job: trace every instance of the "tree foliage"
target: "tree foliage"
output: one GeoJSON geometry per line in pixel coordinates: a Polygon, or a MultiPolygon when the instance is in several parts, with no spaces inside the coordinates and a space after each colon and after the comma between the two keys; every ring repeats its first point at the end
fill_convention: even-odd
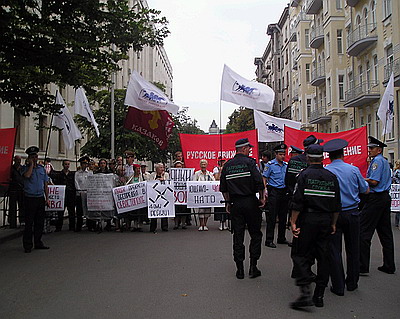
{"type": "Polygon", "coordinates": [[[226,127],[226,133],[233,133],[256,129],[255,128],[253,110],[242,107],[238,107],[240,108],[235,110],[234,111],[229,117],[229,120],[226,127]]]}
{"type": "Polygon", "coordinates": [[[142,8],[137,5],[129,9],[128,0],[0,0],[0,99],[20,111],[24,116],[33,113],[54,113],[60,106],[54,105],[54,97],[49,90],[49,84],[53,83],[61,87],[68,85],[75,87],[82,86],[91,94],[96,87],[104,87],[110,84],[110,74],[118,69],[117,61],[127,58],[127,50],[141,51],[144,46],[162,45],[164,38],[168,35],[167,22],[158,10],[142,8]]]}
{"type": "MultiPolygon", "coordinates": [[[[192,120],[187,114],[187,108],[181,109],[177,116],[172,115],[175,124],[169,142],[169,147],[165,150],[160,150],[153,141],[139,134],[126,129],[123,126],[126,114],[129,106],[124,105],[124,101],[126,90],[115,90],[115,155],[121,155],[127,150],[133,150],[138,160],[146,159],[155,162],[165,161],[171,157],[176,151],[181,149],[179,137],[179,133],[201,134],[205,133],[197,126],[196,120],[192,120]]],[[[80,116],[78,120],[79,125],[88,130],[88,140],[85,145],[81,148],[81,152],[93,157],[102,158],[111,158],[111,128],[110,93],[104,90],[95,94],[94,99],[98,104],[99,108],[93,112],[99,126],[100,134],[99,139],[95,134],[94,130],[90,123],[80,116]]]]}

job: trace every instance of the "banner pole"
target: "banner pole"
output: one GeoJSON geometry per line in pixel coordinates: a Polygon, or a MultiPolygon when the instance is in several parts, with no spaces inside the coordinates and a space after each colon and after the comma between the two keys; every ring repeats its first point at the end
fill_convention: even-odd
{"type": "Polygon", "coordinates": [[[49,131],[48,135],[47,140],[45,151],[45,156],[44,160],[45,159],[47,158],[48,150],[50,139],[52,125],[54,114],[52,114],[51,117],[50,125],[49,127],[49,131]]]}
{"type": "MultiPolygon", "coordinates": [[[[219,115],[220,119],[219,124],[220,124],[219,129],[219,133],[218,131],[220,138],[220,155],[222,158],[222,132],[221,134],[222,128],[222,113],[221,100],[221,98],[219,102],[220,111],[219,115]]],[[[218,163],[217,161],[217,165],[218,167],[218,163]]],[[[218,162],[218,157],[217,160],[218,162]]]]}

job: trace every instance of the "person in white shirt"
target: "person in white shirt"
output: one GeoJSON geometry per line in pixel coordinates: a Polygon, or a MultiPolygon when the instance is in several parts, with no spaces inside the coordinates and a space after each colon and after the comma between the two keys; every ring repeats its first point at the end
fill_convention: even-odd
{"type": "MultiPolygon", "coordinates": [[[[93,174],[93,171],[89,170],[90,157],[86,156],[82,156],[78,161],[80,162],[80,168],[75,174],[76,201],[76,210],[77,222],[75,231],[77,232],[81,231],[83,222],[83,217],[86,206],[87,192],[87,177],[93,174]]],[[[93,231],[95,230],[95,223],[87,219],[88,230],[93,231]]]]}

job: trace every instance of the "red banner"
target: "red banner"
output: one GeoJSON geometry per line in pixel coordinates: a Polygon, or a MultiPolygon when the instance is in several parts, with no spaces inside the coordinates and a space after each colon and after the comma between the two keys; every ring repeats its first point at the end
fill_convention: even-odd
{"type": "Polygon", "coordinates": [[[0,129],[0,184],[4,186],[4,184],[9,184],[10,180],[11,169],[14,151],[16,131],[16,128],[10,128],[8,129],[0,129]]]}
{"type": "Polygon", "coordinates": [[[124,128],[131,130],[147,137],[153,140],[159,148],[163,150],[168,147],[168,140],[171,134],[174,123],[171,117],[167,111],[143,111],[138,109],[134,107],[129,107],[128,112],[126,116],[124,124],[124,128]]]}
{"type": "Polygon", "coordinates": [[[239,139],[244,138],[248,138],[250,142],[254,146],[251,150],[250,156],[257,160],[258,160],[258,153],[257,130],[247,131],[238,133],[217,135],[218,134],[205,135],[183,134],[179,134],[185,163],[185,167],[199,169],[199,162],[201,159],[205,159],[209,162],[208,170],[211,171],[217,164],[218,157],[222,156],[222,158],[227,160],[232,158],[236,155],[235,142],[239,139]]]}
{"type": "MultiPolygon", "coordinates": [[[[366,160],[368,155],[367,142],[367,130],[365,126],[357,129],[335,133],[327,133],[309,132],[298,130],[285,126],[284,137],[284,142],[288,147],[292,145],[303,149],[303,140],[308,136],[312,134],[319,139],[323,139],[324,141],[322,145],[326,142],[333,139],[340,138],[348,141],[348,145],[344,150],[344,161],[359,168],[363,176],[366,176],[367,169],[368,165],[366,160]]],[[[327,153],[324,153],[324,165],[328,165],[330,161],[327,153]]]]}

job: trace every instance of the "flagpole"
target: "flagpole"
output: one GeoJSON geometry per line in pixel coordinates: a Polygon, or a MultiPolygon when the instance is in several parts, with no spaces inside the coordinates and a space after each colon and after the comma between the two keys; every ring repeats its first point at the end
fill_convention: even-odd
{"type": "MultiPolygon", "coordinates": [[[[114,88],[115,80],[115,75],[116,75],[115,71],[114,71],[111,76],[111,82],[112,80],[111,87],[111,118],[110,116],[111,124],[111,158],[114,159],[115,157],[115,116],[114,112],[115,104],[114,88]]],[[[113,43],[112,48],[112,50],[115,51],[115,46],[113,43]]]]}
{"type": "MultiPolygon", "coordinates": [[[[220,141],[220,155],[222,159],[222,132],[221,134],[222,126],[222,114],[221,99],[220,100],[220,115],[219,113],[220,121],[219,131],[220,141]]],[[[217,160],[218,162],[218,157],[217,160]]],[[[218,163],[217,164],[218,166],[218,163]]]]}
{"type": "Polygon", "coordinates": [[[52,125],[54,114],[52,114],[51,117],[50,125],[49,127],[49,131],[48,135],[47,140],[45,151],[45,159],[47,158],[48,150],[50,139],[52,125]]]}

